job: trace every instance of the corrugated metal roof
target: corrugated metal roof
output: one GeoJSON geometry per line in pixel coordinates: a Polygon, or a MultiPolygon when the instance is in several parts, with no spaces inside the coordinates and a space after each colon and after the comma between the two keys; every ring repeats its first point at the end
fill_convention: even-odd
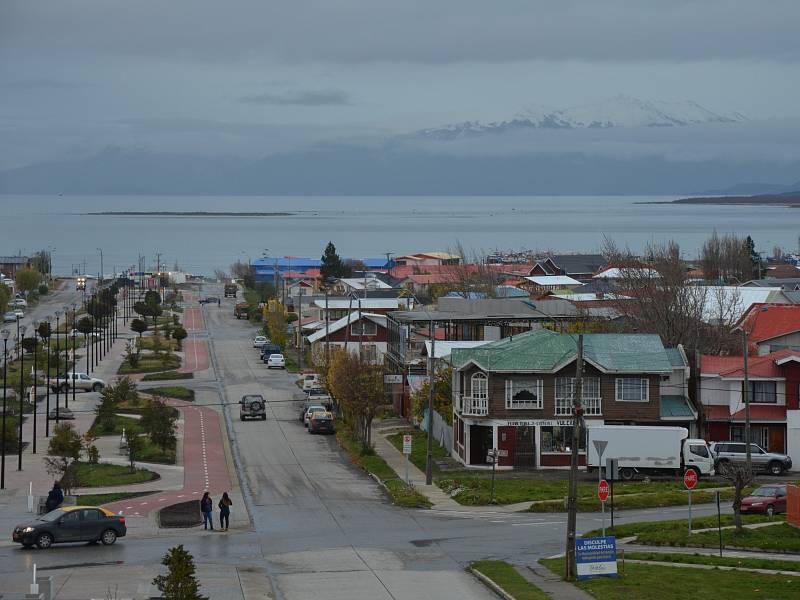
{"type": "Polygon", "coordinates": [[[684,396],[680,395],[662,395],[660,399],[661,400],[660,409],[660,415],[661,419],[678,418],[694,419],[697,416],[691,406],[688,399],[684,396]]]}
{"type": "MultiPolygon", "coordinates": [[[[577,357],[577,336],[561,334],[547,330],[535,330],[497,341],[483,347],[453,351],[453,364],[460,367],[472,361],[489,371],[512,371],[551,372],[568,364],[577,357]]],[[[668,373],[672,371],[672,365],[659,336],[652,334],[584,334],[584,359],[604,371],[622,373],[668,373]]]]}
{"type": "Polygon", "coordinates": [[[537,275],[524,277],[528,280],[538,285],[547,286],[571,286],[569,285],[577,286],[581,285],[581,282],[568,276],[554,275],[550,275],[538,276],[537,275]]]}

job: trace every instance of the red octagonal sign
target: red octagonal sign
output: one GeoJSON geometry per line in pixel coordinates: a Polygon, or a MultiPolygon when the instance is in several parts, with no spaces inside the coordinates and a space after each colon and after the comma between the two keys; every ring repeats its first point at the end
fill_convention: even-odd
{"type": "Polygon", "coordinates": [[[608,498],[609,494],[609,485],[607,481],[603,479],[599,482],[598,487],[598,497],[601,502],[605,502],[608,498]]]}
{"type": "Polygon", "coordinates": [[[698,479],[696,471],[693,469],[687,469],[684,475],[684,483],[687,489],[692,489],[696,486],[698,479]]]}

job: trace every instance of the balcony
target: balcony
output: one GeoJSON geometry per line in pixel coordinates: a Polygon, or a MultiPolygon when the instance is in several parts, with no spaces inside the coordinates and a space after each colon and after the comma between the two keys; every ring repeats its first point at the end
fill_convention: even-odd
{"type": "Polygon", "coordinates": [[[462,395],[461,400],[461,408],[462,406],[461,414],[464,416],[476,416],[480,417],[488,415],[488,397],[484,396],[475,397],[462,395]]]}

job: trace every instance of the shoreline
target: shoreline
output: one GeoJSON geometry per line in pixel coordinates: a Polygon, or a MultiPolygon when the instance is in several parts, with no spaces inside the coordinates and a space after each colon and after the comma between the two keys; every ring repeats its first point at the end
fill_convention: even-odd
{"type": "Polygon", "coordinates": [[[189,217],[270,217],[295,216],[295,213],[285,212],[235,212],[195,211],[102,211],[94,212],[82,213],[82,216],[166,216],[189,217]]]}

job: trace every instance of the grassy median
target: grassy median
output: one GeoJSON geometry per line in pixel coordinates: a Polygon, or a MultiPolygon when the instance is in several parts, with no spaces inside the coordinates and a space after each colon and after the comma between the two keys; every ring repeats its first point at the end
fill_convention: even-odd
{"type": "Polygon", "coordinates": [[[494,560],[485,560],[476,562],[471,565],[471,569],[479,572],[505,591],[507,593],[517,600],[548,600],[550,596],[534,585],[525,580],[516,570],[512,565],[504,561],[494,560]]]}
{"type": "Polygon", "coordinates": [[[80,483],[80,487],[108,487],[122,485],[129,485],[151,481],[160,478],[157,473],[145,469],[137,468],[132,473],[128,466],[102,463],[97,464],[77,463],[77,478],[80,483]]]}
{"type": "Polygon", "coordinates": [[[353,462],[379,479],[386,487],[395,504],[408,508],[430,507],[431,504],[426,497],[411,486],[407,485],[381,457],[374,453],[363,453],[361,442],[355,439],[349,431],[340,427],[336,434],[337,440],[353,462]]]}
{"type": "Polygon", "coordinates": [[[182,386],[161,386],[140,390],[142,393],[167,397],[188,401],[194,401],[195,397],[195,391],[182,386]]]}
{"type": "Polygon", "coordinates": [[[143,382],[176,380],[189,379],[193,379],[194,375],[190,372],[186,373],[180,372],[173,370],[151,373],[145,375],[142,379],[143,382]]]}
{"type": "Polygon", "coordinates": [[[698,554],[676,553],[645,552],[625,551],[625,559],[687,564],[695,564],[748,569],[761,569],[785,571],[800,572],[800,561],[753,558],[722,557],[711,554],[698,554]]]}
{"type": "MultiPolygon", "coordinates": [[[[706,570],[687,567],[626,563],[622,572],[622,564],[618,562],[619,577],[599,577],[577,582],[577,586],[599,600],[720,600],[724,599],[749,600],[790,600],[800,597],[800,577],[735,571],[706,570]]],[[[558,575],[563,574],[563,559],[544,559],[539,561],[558,575]]]]}

